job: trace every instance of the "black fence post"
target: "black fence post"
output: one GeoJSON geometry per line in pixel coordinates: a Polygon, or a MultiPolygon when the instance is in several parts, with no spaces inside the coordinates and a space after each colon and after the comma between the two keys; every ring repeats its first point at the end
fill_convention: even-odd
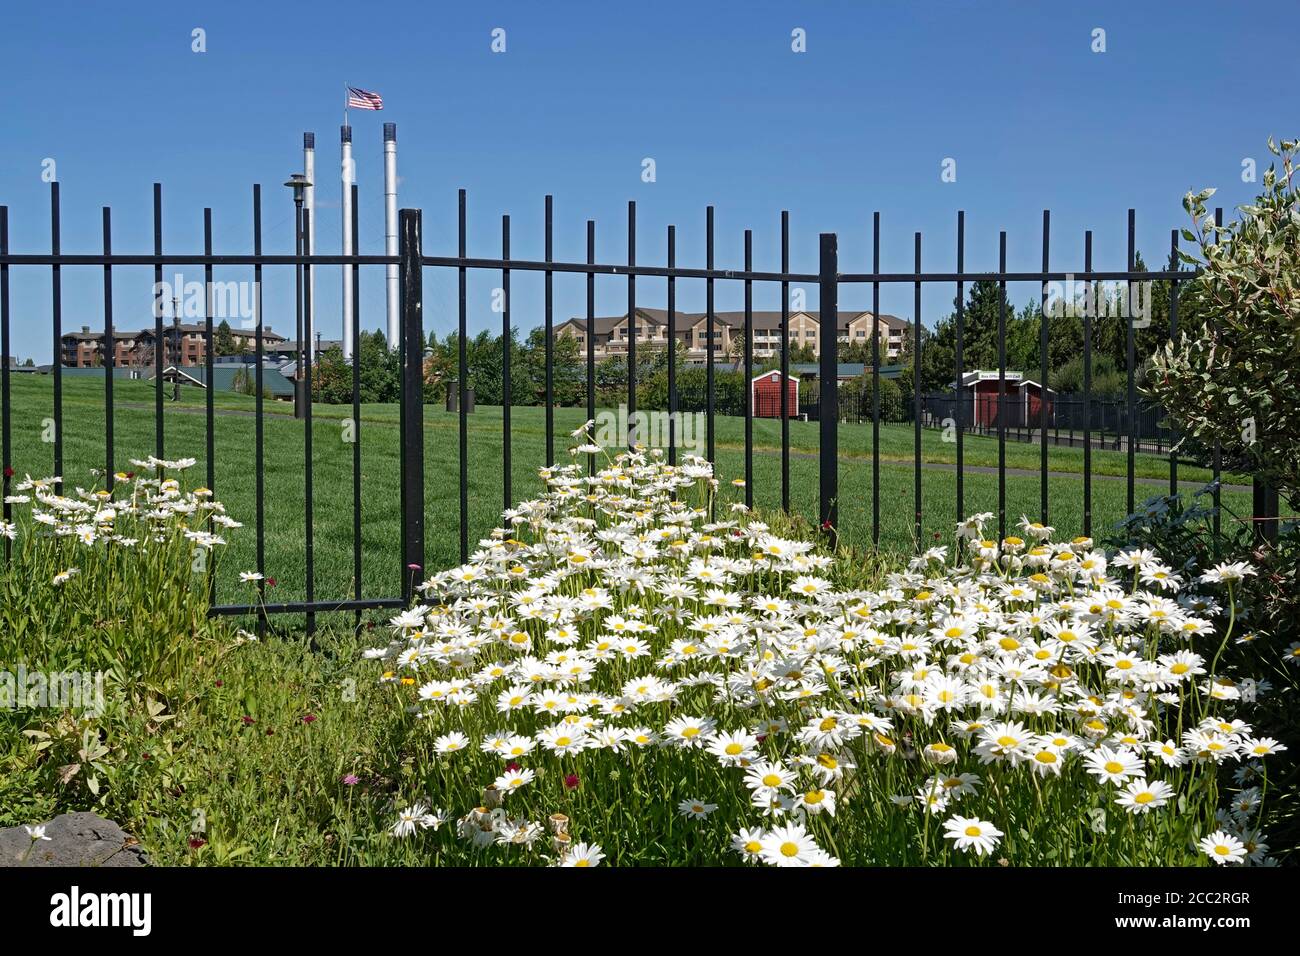
{"type": "Polygon", "coordinates": [[[1252,492],[1253,500],[1252,511],[1256,544],[1276,544],[1278,536],[1278,498],[1276,490],[1262,480],[1257,475],[1252,478],[1252,492]]]}
{"type": "Polygon", "coordinates": [[[913,421],[914,443],[914,530],[915,548],[918,553],[923,550],[922,528],[922,413],[920,376],[922,348],[922,330],[921,307],[922,283],[920,279],[922,260],[922,234],[916,231],[914,239],[915,273],[918,279],[914,282],[913,353],[913,421]]]}
{"type": "MultiPolygon", "coordinates": [[[[545,436],[546,450],[545,463],[548,468],[554,464],[554,410],[555,406],[554,383],[554,335],[553,312],[553,271],[547,270],[544,275],[545,401],[545,436]]],[[[553,259],[553,196],[547,195],[544,202],[544,253],[546,262],[550,263],[553,259]]],[[[508,500],[505,508],[510,508],[514,502],[508,500]]],[[[509,255],[503,252],[503,258],[508,259],[509,255]]],[[[466,251],[462,249],[460,253],[463,257],[466,251]]]]}
{"type": "MultiPolygon", "coordinates": [[[[781,435],[781,490],[782,510],[790,512],[789,477],[790,446],[788,394],[789,376],[789,271],[789,212],[783,210],[781,217],[781,311],[780,326],[781,346],[780,365],[781,387],[780,395],[781,435]]],[[[799,398],[796,384],[796,404],[799,398]]]]}
{"type": "Polygon", "coordinates": [[[1135,458],[1138,435],[1136,424],[1136,378],[1135,374],[1136,356],[1134,318],[1131,314],[1129,306],[1133,300],[1131,291],[1136,264],[1135,211],[1131,208],[1128,212],[1128,247],[1125,288],[1126,304],[1124,311],[1126,331],[1127,401],[1126,405],[1127,463],[1127,483],[1126,516],[1135,512],[1135,458]]]}
{"type": "MultiPolygon", "coordinates": [[[[0,473],[0,497],[3,501],[3,518],[6,523],[11,522],[12,504],[9,500],[11,478],[12,442],[12,417],[10,339],[9,264],[0,264],[0,463],[3,469],[0,473]]],[[[0,255],[8,255],[8,207],[0,204],[0,255]]],[[[3,548],[6,561],[11,556],[11,541],[6,537],[3,548]]],[[[53,361],[58,362],[61,356],[56,352],[53,361]]]]}
{"type": "MultiPolygon", "coordinates": [[[[112,492],[114,484],[114,406],[113,381],[116,362],[113,313],[112,266],[106,263],[103,271],[104,313],[103,367],[105,374],[104,388],[105,402],[105,489],[112,492]]],[[[104,256],[111,256],[111,213],[109,207],[103,207],[102,214],[104,256]]],[[[208,487],[213,488],[211,450],[208,452],[208,487]]],[[[211,341],[206,344],[210,355],[211,341]]],[[[211,394],[210,377],[207,391],[211,394]]],[[[209,450],[211,447],[211,439],[209,430],[209,450]]],[[[206,288],[211,288],[210,277],[206,288]]]]}
{"type": "Polygon", "coordinates": [[[838,271],[837,234],[821,233],[820,240],[819,308],[820,314],[819,419],[820,423],[819,462],[821,528],[829,534],[832,547],[837,544],[838,468],[837,428],[838,424],[838,271]]]}
{"type": "MultiPolygon", "coordinates": [[[[402,209],[399,214],[399,262],[400,290],[401,435],[400,476],[402,520],[403,599],[409,604],[414,594],[414,584],[424,567],[423,392],[422,247],[422,217],[419,209],[402,209]]],[[[465,399],[462,389],[461,402],[463,407],[465,399]]]]}
{"type": "Polygon", "coordinates": [[[155,456],[160,459],[165,458],[164,422],[163,402],[165,370],[163,340],[163,269],[161,262],[162,250],[162,195],[160,183],[153,183],[153,215],[154,253],[159,259],[154,268],[154,319],[155,411],[155,456]]]}

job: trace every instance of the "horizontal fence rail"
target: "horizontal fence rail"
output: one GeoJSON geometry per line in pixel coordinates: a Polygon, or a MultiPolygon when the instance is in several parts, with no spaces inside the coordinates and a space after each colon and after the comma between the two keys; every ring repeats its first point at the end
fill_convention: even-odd
{"type": "MultiPolygon", "coordinates": [[[[719,415],[743,418],[744,505],[755,505],[755,420],[779,418],[779,506],[791,511],[791,420],[816,421],[818,521],[832,543],[839,539],[843,515],[868,508],[864,500],[841,500],[841,484],[843,427],[871,424],[870,540],[881,544],[881,424],[911,425],[911,544],[922,550],[926,430],[950,432],[955,452],[955,515],[968,516],[969,437],[997,438],[997,519],[1000,536],[1007,533],[1008,444],[1037,443],[1038,519],[1047,524],[1052,516],[1050,445],[1082,449],[1082,533],[1093,534],[1093,449],[1126,452],[1124,480],[1128,512],[1136,506],[1137,454],[1162,456],[1167,463],[1169,493],[1178,492],[1180,460],[1160,410],[1139,400],[1134,322],[1125,320],[1124,395],[1093,394],[1095,315],[1082,318],[1082,390],[1058,394],[1050,389],[1053,313],[1048,308],[1047,283],[1075,280],[1089,294],[1102,282],[1168,282],[1168,337],[1178,335],[1178,290],[1196,275],[1191,271],[1137,269],[1134,211],[1128,213],[1126,268],[1093,269],[1091,231],[1083,235],[1081,269],[1052,268],[1050,213],[1043,212],[1039,271],[1008,270],[1006,232],[998,235],[998,269],[989,272],[966,269],[966,216],[957,215],[955,271],[923,271],[921,233],[913,234],[912,272],[881,271],[881,216],[873,215],[871,272],[842,272],[837,234],[821,233],[817,273],[790,271],[790,213],[780,213],[780,270],[754,268],[753,230],[743,231],[743,269],[715,268],[713,207],[704,214],[705,267],[678,265],[675,225],[663,236],[664,266],[642,262],[647,245],[638,234],[635,202],[627,205],[627,262],[596,262],[594,221],[586,222],[586,262],[556,260],[552,198],[544,199],[542,259],[513,258],[510,216],[501,217],[500,256],[469,256],[466,192],[459,192],[456,255],[425,254],[420,209],[400,210],[397,255],[330,254],[311,247],[310,213],[296,195],[293,254],[263,252],[261,187],[252,188],[252,252],[215,252],[212,210],[204,209],[202,253],[164,252],[161,184],[153,185],[153,253],[114,252],[110,209],[102,213],[103,252],[69,254],[61,249],[59,184],[50,184],[51,248],[46,254],[10,251],[8,207],[0,206],[0,422],[5,498],[10,495],[12,468],[11,269],[50,269],[53,402],[52,474],[64,471],[63,269],[102,268],[104,343],[114,343],[113,269],[151,266],[158,285],[167,266],[203,267],[206,304],[203,327],[205,481],[217,494],[213,269],[249,269],[254,279],[254,444],[257,601],[212,605],[217,615],[303,615],[311,632],[318,612],[379,610],[408,604],[427,569],[425,443],[425,269],[456,271],[457,333],[455,412],[459,557],[466,561],[471,549],[469,416],[474,398],[468,348],[468,275],[489,272],[501,281],[501,502],[504,510],[513,506],[512,411],[520,402],[512,390],[512,276],[526,272],[543,274],[544,464],[554,463],[559,382],[556,378],[554,276],[585,276],[585,340],[578,359],[583,386],[565,399],[593,418],[610,389],[598,382],[596,276],[624,277],[627,338],[602,344],[603,355],[625,358],[626,443],[635,443],[637,409],[669,412],[666,455],[675,464],[683,442],[681,414],[704,413],[706,458],[717,461],[719,415]],[[316,597],[312,382],[319,370],[305,317],[314,316],[312,270],[336,265],[351,277],[350,408],[355,435],[351,452],[349,565],[353,585],[335,600],[316,597]],[[363,594],[363,521],[361,269],[378,266],[397,268],[401,320],[396,348],[400,387],[398,402],[400,538],[391,561],[398,571],[390,596],[363,594]],[[274,518],[266,510],[265,354],[261,288],[264,269],[293,268],[295,283],[295,411],[302,420],[304,600],[271,602],[266,597],[266,537],[274,518]],[[996,367],[978,383],[938,392],[921,389],[928,332],[920,318],[928,295],[956,296],[953,383],[964,383],[970,346],[965,294],[973,283],[993,283],[999,291],[996,367]],[[681,282],[704,283],[703,392],[682,393],[686,364],[669,348],[665,408],[648,408],[638,380],[638,354],[694,335],[677,306],[681,282]],[[1038,366],[1008,374],[1006,284],[1039,283],[1038,366]],[[849,384],[841,384],[840,355],[852,347],[837,308],[843,286],[870,288],[870,358],[849,384]],[[815,340],[817,377],[792,387],[792,318],[809,313],[791,308],[790,285],[817,285],[819,318],[815,340]],[[911,350],[905,379],[890,379],[882,349],[881,286],[911,285],[912,310],[898,347],[911,350]],[[762,333],[767,347],[756,355],[754,285],[780,288],[780,321],[762,333]],[[665,339],[638,337],[642,302],[661,287],[666,297],[665,339]],[[715,307],[715,283],[740,283],[744,318],[723,323],[715,307]],[[760,366],[779,373],[776,393],[755,397],[755,372],[760,366]],[[739,355],[719,355],[722,332],[742,337],[739,355]],[[743,376],[738,392],[719,393],[726,373],[743,376]],[[882,404],[882,383],[893,380],[900,396],[882,404]],[[1009,389],[1028,378],[1039,388],[1016,396],[1009,389]]],[[[153,435],[156,457],[165,458],[166,368],[190,368],[179,354],[167,362],[169,328],[155,302],[153,435]]],[[[103,349],[105,481],[120,467],[114,427],[114,347],[103,349]]],[[[1254,517],[1263,538],[1276,536],[1276,496],[1256,485],[1254,517]]],[[[1214,454],[1214,503],[1220,502],[1221,460],[1214,454]]],[[[361,248],[356,214],[350,219],[351,249],[361,248]]],[[[1179,235],[1171,233],[1170,262],[1176,261],[1179,235]]]]}
{"type": "MultiPolygon", "coordinates": [[[[218,253],[213,250],[213,210],[203,209],[203,252],[194,255],[163,252],[162,185],[153,184],[153,253],[138,255],[112,252],[111,210],[103,208],[103,253],[88,255],[64,254],[60,247],[61,206],[58,182],[50,189],[51,245],[50,253],[11,255],[8,243],[8,208],[0,205],[0,392],[4,497],[9,498],[14,473],[12,453],[12,407],[9,276],[11,268],[33,266],[50,267],[52,280],[53,416],[52,475],[64,476],[66,421],[64,387],[62,300],[65,267],[90,266],[103,268],[103,343],[114,342],[113,269],[123,266],[153,266],[156,288],[167,266],[202,266],[204,273],[203,359],[204,485],[218,495],[214,361],[214,268],[223,267],[251,268],[253,281],[254,512],[256,600],[248,603],[216,603],[216,575],[208,575],[213,616],[255,615],[261,628],[269,614],[305,614],[308,630],[314,632],[317,612],[352,611],[359,622],[363,610],[403,607],[411,600],[411,568],[395,563],[398,597],[366,597],[362,588],[362,539],[360,362],[351,363],[353,439],[351,487],[352,594],[332,600],[317,600],[313,449],[312,386],[313,361],[300,360],[311,349],[303,319],[312,312],[311,269],[336,264],[352,270],[353,309],[360,315],[359,278],[361,266],[400,264],[400,256],[322,254],[309,247],[310,219],[299,197],[295,205],[295,253],[265,254],[262,245],[262,197],[260,184],[252,189],[252,253],[218,253]],[[297,325],[294,350],[299,364],[295,413],[303,419],[303,515],[304,601],[267,601],[266,536],[272,525],[266,510],[265,355],[262,296],[263,269],[292,266],[295,276],[297,325]]],[[[151,302],[155,315],[152,371],[155,384],[153,455],[166,459],[165,400],[169,387],[163,372],[173,365],[188,374],[196,365],[184,362],[181,337],[163,317],[163,303],[151,302]]],[[[104,480],[109,486],[124,463],[114,432],[116,347],[102,349],[104,418],[104,480]]],[[[403,443],[402,474],[419,475],[418,463],[407,459],[413,446],[403,443]]],[[[358,355],[360,323],[355,324],[352,352],[358,355]]],[[[358,217],[352,216],[353,248],[357,247],[358,217]]],[[[12,505],[5,504],[5,521],[11,519],[12,505]]],[[[355,205],[357,186],[350,187],[355,205]]]]}

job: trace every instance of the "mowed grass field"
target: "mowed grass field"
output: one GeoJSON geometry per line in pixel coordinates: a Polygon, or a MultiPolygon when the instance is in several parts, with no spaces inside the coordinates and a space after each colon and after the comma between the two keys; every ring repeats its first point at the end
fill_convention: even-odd
{"type": "MultiPolygon", "coordinates": [[[[267,595],[268,602],[301,600],[305,596],[304,426],[286,402],[265,401],[265,499],[266,574],[277,582],[267,595]]],[[[344,437],[351,406],[313,406],[315,599],[340,600],[352,596],[352,446],[344,437]]],[[[367,405],[361,415],[363,593],[370,598],[400,595],[399,427],[396,405],[367,405]]],[[[220,392],[215,398],[215,493],[244,528],[231,531],[218,574],[217,597],[221,603],[246,603],[253,595],[237,574],[255,567],[255,423],[253,398],[220,392]]],[[[448,567],[459,560],[459,418],[437,406],[424,407],[426,568],[448,567]]],[[[105,428],[103,381],[68,377],[63,384],[64,487],[91,487],[99,481],[93,470],[104,468],[105,428]]],[[[471,545],[498,523],[503,501],[503,436],[501,408],[480,406],[469,417],[469,525],[471,545]]],[[[913,435],[910,425],[880,426],[880,545],[904,554],[913,550],[913,435]]],[[[12,376],[13,465],[17,477],[51,475],[54,447],[44,439],[54,411],[50,376],[12,376]]],[[[870,423],[840,427],[840,533],[847,544],[867,548],[871,543],[872,429],[870,423]]],[[[923,431],[922,505],[924,542],[949,541],[955,520],[955,444],[943,441],[941,431],[923,431]]],[[[154,451],[154,387],[147,382],[115,381],[115,466],[121,471],[154,451]]],[[[165,402],[166,457],[199,459],[185,480],[190,487],[206,483],[204,393],[186,388],[179,403],[165,402]]],[[[543,488],[537,473],[545,458],[545,410],[518,406],[512,410],[512,493],[515,500],[536,495],[543,488]]],[[[1082,449],[1049,447],[1049,520],[1067,536],[1081,531],[1083,510],[1082,449]]],[[[816,523],[818,512],[818,424],[791,422],[790,506],[816,523]]],[[[1125,453],[1093,451],[1093,534],[1101,538],[1126,514],[1125,453]]],[[[1039,516],[1039,446],[1007,442],[1007,526],[1024,514],[1039,516]]],[[[976,470],[997,467],[997,438],[965,437],[965,511],[997,511],[997,475],[976,470]]],[[[780,507],[780,421],[754,420],[754,501],[759,508],[780,507]]],[[[728,483],[744,474],[744,420],[719,416],[715,423],[722,502],[743,500],[744,491],[728,483]]],[[[1168,461],[1161,456],[1137,456],[1137,503],[1168,489],[1168,461]]],[[[569,461],[570,432],[585,421],[582,409],[555,409],[556,459],[569,461]]],[[[1179,486],[1191,492],[1210,479],[1209,471],[1182,464],[1179,486]]],[[[1226,488],[1224,506],[1237,514],[1249,514],[1250,491],[1226,488]]],[[[1225,483],[1245,483],[1244,477],[1224,474],[1225,483]]]]}

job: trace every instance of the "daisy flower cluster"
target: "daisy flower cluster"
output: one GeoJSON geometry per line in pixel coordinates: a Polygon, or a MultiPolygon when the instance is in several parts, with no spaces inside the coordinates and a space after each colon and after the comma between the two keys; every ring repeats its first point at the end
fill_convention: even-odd
{"type": "MultiPolygon", "coordinates": [[[[1271,687],[1218,668],[1237,621],[1233,588],[1252,568],[1223,564],[1194,577],[1139,549],[1108,555],[1087,538],[1056,541],[1054,529],[1026,520],[1003,540],[987,536],[988,513],[961,522],[955,547],[932,548],[898,571],[866,583],[851,563],[819,553],[811,542],[783,537],[741,505],[723,505],[710,463],[691,456],[672,466],[656,451],[619,454],[593,473],[579,463],[542,469],[546,493],[516,506],[463,564],[424,581],[422,602],[392,618],[392,642],[367,652],[418,725],[412,738],[441,801],[456,805],[450,846],[513,847],[534,863],[638,862],[647,846],[671,846],[683,862],[739,861],[772,866],[1003,861],[1014,863],[1261,863],[1269,860],[1256,825],[1267,788],[1267,761],[1282,745],[1255,733],[1241,715],[1271,687]]],[[[394,826],[394,835],[414,836],[425,808],[394,826]]],[[[573,450],[584,457],[599,450],[586,441],[573,450]]]]}
{"type": "Polygon", "coordinates": [[[185,491],[178,477],[169,476],[167,472],[182,472],[196,464],[194,459],[165,460],[151,457],[130,462],[139,472],[118,472],[111,477],[110,488],[76,488],[68,494],[60,477],[33,478],[29,475],[13,483],[13,492],[4,502],[26,508],[12,523],[0,523],[0,537],[31,540],[33,567],[39,570],[41,581],[60,588],[90,571],[107,571],[103,557],[108,553],[131,554],[150,559],[165,553],[211,552],[226,542],[220,531],[242,527],[206,487],[185,491]]]}

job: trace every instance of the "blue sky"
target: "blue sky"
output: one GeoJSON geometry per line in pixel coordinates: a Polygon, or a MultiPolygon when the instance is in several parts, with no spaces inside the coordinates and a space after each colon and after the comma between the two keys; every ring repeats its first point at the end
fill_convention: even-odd
{"type": "MultiPolygon", "coordinates": [[[[501,213],[511,213],[515,255],[541,259],[543,195],[554,194],[556,258],[584,258],[586,219],[596,219],[600,261],[626,261],[626,201],[637,200],[639,261],[662,262],[666,224],[677,223],[679,265],[703,265],[705,205],[716,206],[717,265],[740,267],[743,229],[753,228],[757,269],[779,266],[779,212],[792,212],[792,267],[815,272],[819,231],[839,232],[842,271],[869,270],[871,213],[882,212],[884,269],[911,269],[913,231],[923,232],[925,269],[953,269],[956,210],[966,210],[968,269],[995,267],[998,229],[1008,230],[1011,267],[1038,268],[1042,209],[1053,210],[1053,268],[1079,267],[1084,229],[1094,229],[1096,267],[1123,267],[1126,209],[1138,209],[1139,245],[1149,262],[1164,259],[1170,228],[1185,224],[1179,200],[1186,189],[1216,186],[1227,208],[1250,199],[1256,187],[1240,180],[1244,157],[1267,165],[1266,137],[1294,136],[1293,46],[1277,5],[1259,2],[1091,3],[951,2],[436,3],[393,0],[383,3],[49,3],[9,5],[0,39],[6,106],[0,141],[0,203],[9,205],[13,251],[48,250],[48,193],[41,162],[54,158],[63,195],[64,251],[100,251],[100,206],[112,206],[115,251],[151,251],[151,182],[163,182],[167,251],[200,251],[203,206],[213,207],[216,251],[251,249],[251,183],[263,183],[266,251],[292,251],[292,204],[281,182],[301,165],[302,131],[318,134],[318,247],[339,249],[338,138],[344,82],[382,93],[385,111],[353,114],[363,252],[383,252],[381,123],[398,123],[400,205],[424,208],[426,253],[454,253],[457,188],[468,189],[470,254],[498,254],[501,213]],[[806,30],[807,53],[791,52],[793,29],[806,30]],[[956,159],[957,182],[939,179],[944,158],[956,159]],[[506,53],[490,50],[494,28],[506,30],[506,53]],[[206,31],[206,53],[191,51],[193,29],[206,31]],[[640,180],[645,157],[656,162],[657,182],[640,180]],[[1105,29],[1106,52],[1092,52],[1095,28],[1105,29]]],[[[49,360],[49,269],[12,269],[15,354],[49,360]]],[[[102,326],[102,270],[65,269],[64,326],[102,326]]],[[[150,269],[121,269],[114,273],[115,322],[128,329],[150,323],[150,269]]],[[[456,327],[456,278],[449,271],[426,272],[426,327],[442,334],[456,327]]],[[[292,271],[285,269],[265,279],[267,322],[280,331],[292,328],[292,271]]],[[[318,323],[327,337],[340,329],[338,271],[319,270],[318,323]]],[[[541,278],[515,276],[515,322],[524,329],[541,322],[541,278]]],[[[498,326],[488,300],[498,276],[484,273],[470,281],[470,329],[498,326]]],[[[382,269],[362,272],[362,326],[384,323],[382,269]]],[[[556,278],[556,321],[585,310],[583,279],[556,278]]],[[[619,313],[626,305],[626,280],[599,280],[598,312],[619,313]]],[[[922,316],[929,323],[950,309],[952,290],[927,289],[922,316]]],[[[703,283],[680,282],[679,309],[702,309],[703,283]]],[[[897,288],[883,301],[884,310],[911,316],[911,289],[897,288]]],[[[663,306],[663,281],[640,280],[638,303],[663,306]]],[[[719,284],[717,308],[740,307],[739,285],[719,284]]],[[[758,288],[755,307],[777,308],[777,289],[758,288]]],[[[867,306],[869,292],[845,290],[841,307],[867,306]]],[[[248,270],[218,270],[218,279],[249,279],[248,270]]],[[[1018,304],[1036,293],[1024,287],[1012,292],[1018,304]]]]}

